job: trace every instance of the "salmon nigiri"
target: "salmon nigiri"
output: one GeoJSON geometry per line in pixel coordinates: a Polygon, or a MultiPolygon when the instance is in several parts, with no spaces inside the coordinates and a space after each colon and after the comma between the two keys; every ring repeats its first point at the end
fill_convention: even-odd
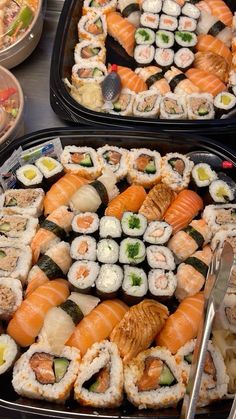
{"type": "Polygon", "coordinates": [[[170,87],[168,83],[164,77],[164,73],[162,69],[156,66],[146,66],[148,67],[138,68],[134,71],[147,85],[149,88],[153,89],[158,90],[159,93],[163,95],[169,92],[170,92],[170,87]]]}
{"type": "Polygon", "coordinates": [[[143,202],[146,197],[146,193],[144,188],[142,186],[133,184],[120,194],[111,201],[105,211],[105,215],[114,216],[119,219],[121,219],[124,212],[127,211],[137,212],[141,206],[143,202]]]}
{"type": "Polygon", "coordinates": [[[209,93],[215,96],[221,92],[227,90],[226,86],[218,77],[211,73],[194,68],[190,68],[186,73],[186,75],[191,82],[198,86],[198,87],[202,92],[209,93]]]}
{"type": "Polygon", "coordinates": [[[136,27],[126,19],[121,16],[118,12],[112,12],[107,14],[107,22],[108,34],[118,41],[125,50],[130,56],[134,56],[133,55],[135,40],[135,35],[136,27]]]}
{"type": "Polygon", "coordinates": [[[47,215],[49,214],[57,208],[62,205],[66,205],[69,203],[70,199],[75,192],[83,185],[89,182],[85,179],[77,175],[71,173],[67,173],[62,177],[54,184],[46,194],[44,201],[44,214],[47,215]]]}
{"type": "Polygon", "coordinates": [[[127,88],[137,93],[144,91],[148,89],[146,83],[133,71],[130,68],[121,66],[117,66],[117,72],[121,79],[122,86],[123,88],[127,88]]]}
{"type": "Polygon", "coordinates": [[[210,7],[212,15],[222,22],[227,26],[232,26],[233,15],[230,9],[227,5],[223,0],[205,0],[206,4],[210,7]]]}
{"type": "Polygon", "coordinates": [[[121,321],[128,309],[128,307],[121,301],[117,299],[104,301],[95,308],[86,316],[80,322],[67,342],[66,345],[75,347],[81,351],[81,357],[85,354],[87,350],[93,343],[102,341],[108,337],[115,326],[121,321]]]}
{"type": "Polygon", "coordinates": [[[198,42],[196,46],[197,51],[205,52],[209,51],[219,55],[223,57],[226,61],[229,66],[231,65],[232,59],[232,54],[229,48],[220,40],[216,38],[211,35],[203,35],[203,34],[198,36],[198,42]]]}
{"type": "Polygon", "coordinates": [[[202,293],[199,293],[192,297],[188,297],[182,301],[177,309],[167,320],[163,328],[160,333],[156,338],[156,344],[160,346],[165,346],[174,354],[188,341],[196,337],[203,312],[204,302],[204,297],[202,293]]]}
{"type": "Polygon", "coordinates": [[[199,89],[196,84],[195,84],[185,76],[183,72],[176,68],[176,67],[172,66],[165,74],[165,77],[170,86],[173,86],[173,92],[177,94],[186,94],[199,93],[199,89]]]}
{"type": "Polygon", "coordinates": [[[64,302],[69,295],[68,282],[63,280],[56,280],[47,283],[39,287],[27,298],[23,301],[21,305],[15,313],[8,325],[7,332],[20,346],[25,347],[31,345],[35,340],[43,324],[44,319],[49,309],[64,302]]]}
{"type": "Polygon", "coordinates": [[[173,228],[173,234],[180,230],[186,227],[198,213],[203,207],[203,202],[201,198],[198,194],[191,190],[182,190],[178,195],[166,212],[164,216],[164,220],[170,224],[173,228]]]}

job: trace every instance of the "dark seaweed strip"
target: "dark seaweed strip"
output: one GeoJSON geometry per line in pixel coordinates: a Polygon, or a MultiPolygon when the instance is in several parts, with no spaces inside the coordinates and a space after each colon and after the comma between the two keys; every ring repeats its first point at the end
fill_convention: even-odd
{"type": "Polygon", "coordinates": [[[162,80],[160,79],[164,78],[164,74],[162,71],[157,73],[149,77],[146,81],[146,83],[149,89],[156,81],[162,80]]]}
{"type": "Polygon", "coordinates": [[[171,90],[174,92],[175,89],[179,83],[187,78],[185,75],[186,74],[180,73],[182,74],[179,74],[172,79],[169,83],[171,90]]]}
{"type": "Polygon", "coordinates": [[[208,266],[202,261],[196,257],[193,256],[186,259],[184,263],[192,266],[201,274],[206,278],[208,270],[208,266]]]}
{"type": "Polygon", "coordinates": [[[66,234],[64,229],[59,226],[55,223],[46,219],[45,219],[41,226],[41,228],[42,228],[49,231],[53,233],[62,240],[64,239],[65,235],[66,234]]]}
{"type": "Polygon", "coordinates": [[[56,279],[62,277],[64,277],[64,275],[62,271],[58,265],[48,256],[47,255],[43,255],[39,260],[39,261],[37,264],[39,268],[43,271],[48,278],[49,279],[56,279]]]}
{"type": "Polygon", "coordinates": [[[219,21],[218,21],[209,29],[208,34],[214,36],[212,37],[216,37],[220,32],[226,28],[226,26],[223,22],[219,21]]]}
{"type": "Polygon", "coordinates": [[[138,11],[140,11],[140,9],[138,5],[139,4],[132,3],[134,4],[130,4],[125,7],[122,12],[122,16],[126,18],[132,13],[138,11]]]}
{"type": "Polygon", "coordinates": [[[103,204],[107,206],[109,201],[109,199],[107,191],[103,183],[98,180],[97,180],[90,183],[90,186],[94,187],[99,195],[101,200],[103,204]]]}
{"type": "Polygon", "coordinates": [[[190,3],[194,5],[199,3],[201,1],[199,0],[189,0],[189,4],[190,3]]]}
{"type": "Polygon", "coordinates": [[[202,246],[204,242],[204,238],[201,233],[191,226],[189,226],[184,229],[184,230],[189,236],[193,238],[198,246],[198,248],[202,247],[202,246]]]}
{"type": "Polygon", "coordinates": [[[70,316],[74,324],[76,325],[82,320],[84,316],[78,305],[73,301],[69,299],[67,300],[59,306],[62,309],[70,316]]]}

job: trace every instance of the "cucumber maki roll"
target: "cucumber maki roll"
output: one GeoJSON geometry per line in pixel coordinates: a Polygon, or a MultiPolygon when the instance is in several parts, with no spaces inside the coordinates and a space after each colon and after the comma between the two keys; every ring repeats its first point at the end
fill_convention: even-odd
{"type": "Polygon", "coordinates": [[[182,47],[186,47],[190,48],[195,46],[197,43],[197,36],[194,32],[186,31],[176,31],[175,34],[175,39],[176,43],[182,47]]]}
{"type": "Polygon", "coordinates": [[[100,271],[95,283],[96,287],[96,291],[97,293],[102,299],[113,298],[117,295],[117,291],[121,288],[121,286],[123,279],[123,271],[121,267],[115,264],[103,264],[100,269],[100,271]]]}
{"type": "Polygon", "coordinates": [[[157,47],[162,48],[169,48],[173,47],[174,43],[174,36],[172,32],[165,30],[158,30],[156,33],[156,43],[157,47]]]}
{"type": "Polygon", "coordinates": [[[134,303],[138,303],[140,299],[142,299],[147,293],[148,289],[147,276],[143,269],[142,269],[135,267],[128,266],[124,266],[124,279],[122,285],[122,289],[126,302],[134,303]]]}
{"type": "Polygon", "coordinates": [[[27,188],[36,188],[41,186],[43,179],[43,175],[41,172],[37,167],[32,164],[27,164],[17,169],[16,174],[17,180],[20,187],[27,188]]]}
{"type": "Polygon", "coordinates": [[[146,28],[138,28],[135,33],[135,41],[137,45],[150,45],[154,43],[155,41],[155,33],[152,29],[146,28]]]}
{"type": "Polygon", "coordinates": [[[132,238],[128,238],[121,241],[120,245],[120,249],[119,262],[123,264],[133,264],[135,265],[140,263],[144,261],[146,254],[146,250],[144,245],[142,241],[138,239],[132,238]]]}
{"type": "Polygon", "coordinates": [[[97,258],[99,262],[104,263],[112,263],[112,264],[117,262],[119,257],[119,245],[114,241],[116,240],[108,239],[103,239],[98,242],[97,247],[97,258]]]}
{"type": "Polygon", "coordinates": [[[1,334],[0,337],[0,375],[3,374],[10,369],[13,365],[16,358],[18,354],[18,348],[15,342],[9,335],[5,334],[1,334]]]}
{"type": "Polygon", "coordinates": [[[68,275],[68,279],[71,284],[78,290],[81,292],[87,292],[95,285],[95,281],[99,273],[99,266],[97,262],[84,260],[82,261],[77,261],[72,264],[69,270],[68,275]]]}
{"type": "Polygon", "coordinates": [[[130,212],[124,212],[124,213],[121,220],[121,224],[123,232],[125,235],[133,237],[138,237],[143,235],[147,227],[147,221],[146,217],[141,214],[137,214],[130,212]]]}

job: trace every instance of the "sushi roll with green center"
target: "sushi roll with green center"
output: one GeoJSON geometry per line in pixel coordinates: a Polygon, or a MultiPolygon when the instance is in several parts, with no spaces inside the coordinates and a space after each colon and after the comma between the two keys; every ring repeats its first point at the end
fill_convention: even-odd
{"type": "Polygon", "coordinates": [[[213,170],[209,164],[203,163],[199,163],[194,166],[192,170],[192,176],[193,180],[197,186],[198,187],[205,187],[210,185],[213,181],[217,179],[217,175],[215,171],[213,170]]]}
{"type": "Polygon", "coordinates": [[[4,374],[4,373],[12,367],[16,358],[18,353],[18,349],[16,344],[15,342],[9,335],[5,334],[1,334],[0,337],[0,375],[4,374]]]}
{"type": "Polygon", "coordinates": [[[175,34],[175,39],[176,43],[182,47],[186,47],[190,48],[195,46],[197,43],[197,36],[194,32],[186,31],[176,31],[175,34]]]}
{"type": "Polygon", "coordinates": [[[119,257],[119,246],[114,239],[101,239],[97,244],[97,258],[99,262],[104,263],[112,263],[112,264],[117,262],[119,257]]]}
{"type": "Polygon", "coordinates": [[[163,244],[167,243],[172,233],[172,228],[168,223],[159,221],[153,221],[149,223],[147,228],[144,234],[144,241],[151,244],[163,244]]]}
{"type": "Polygon", "coordinates": [[[143,269],[138,268],[129,266],[124,266],[124,279],[122,285],[122,290],[124,294],[124,297],[126,301],[128,300],[133,303],[135,302],[136,303],[147,294],[148,289],[147,276],[143,269]]]}
{"type": "Polygon", "coordinates": [[[135,237],[142,236],[144,233],[146,229],[147,225],[147,221],[146,217],[141,214],[137,214],[130,212],[124,212],[123,217],[122,215],[121,223],[122,229],[124,234],[128,236],[135,237]]]}
{"type": "Polygon", "coordinates": [[[147,259],[148,263],[151,268],[156,268],[160,269],[169,270],[171,271],[175,269],[175,264],[174,257],[171,251],[171,250],[164,246],[152,245],[147,248],[147,259]]]}
{"type": "Polygon", "coordinates": [[[95,283],[96,287],[96,292],[102,299],[109,298],[113,298],[116,296],[117,292],[121,287],[121,286],[123,279],[123,271],[121,267],[117,265],[113,264],[103,264],[100,269],[100,271],[95,283]]]}
{"type": "Polygon", "coordinates": [[[135,33],[135,41],[137,45],[150,45],[154,43],[155,41],[155,33],[152,29],[146,28],[138,28],[135,33]]]}
{"type": "Polygon", "coordinates": [[[146,250],[144,245],[142,241],[138,239],[132,238],[125,238],[120,244],[120,249],[119,262],[123,264],[138,264],[144,261],[146,254],[146,250]]]}
{"type": "Polygon", "coordinates": [[[186,101],[187,105],[188,117],[191,120],[197,120],[201,119],[205,120],[208,119],[213,119],[215,115],[214,110],[213,102],[213,98],[212,95],[208,94],[198,93],[200,94],[196,93],[195,94],[187,95],[186,101]]]}
{"type": "Polygon", "coordinates": [[[24,188],[29,188],[40,187],[42,183],[43,179],[43,175],[39,169],[35,166],[32,164],[27,164],[17,169],[16,174],[17,180],[20,186],[24,188]]]}
{"type": "Polygon", "coordinates": [[[144,187],[150,188],[157,183],[160,179],[160,172],[161,158],[160,154],[156,151],[149,150],[144,148],[138,149],[131,149],[129,154],[128,171],[127,179],[129,183],[135,183],[143,186],[144,187]]]}
{"type": "Polygon", "coordinates": [[[77,261],[72,264],[69,270],[68,275],[68,279],[71,284],[77,289],[81,292],[86,292],[86,293],[95,285],[95,281],[99,273],[99,266],[97,262],[84,260],[82,261],[77,261]]]}
{"type": "Polygon", "coordinates": [[[165,30],[158,30],[156,33],[156,43],[157,47],[162,48],[172,48],[174,44],[174,36],[172,32],[165,30]]]}

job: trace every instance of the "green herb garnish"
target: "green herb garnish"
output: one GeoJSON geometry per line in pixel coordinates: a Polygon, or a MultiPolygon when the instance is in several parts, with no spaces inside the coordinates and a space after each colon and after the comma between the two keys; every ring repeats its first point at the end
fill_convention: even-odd
{"type": "Polygon", "coordinates": [[[127,247],[126,251],[128,255],[129,260],[130,259],[134,259],[138,256],[139,252],[140,245],[139,242],[134,243],[136,244],[128,244],[127,247]]]}
{"type": "Polygon", "coordinates": [[[130,217],[128,221],[129,227],[131,229],[136,229],[134,228],[139,229],[140,227],[140,220],[137,216],[133,215],[131,216],[130,217]]]}
{"type": "Polygon", "coordinates": [[[140,286],[142,282],[142,278],[138,276],[133,273],[132,275],[131,273],[131,280],[132,286],[140,286]]]}

